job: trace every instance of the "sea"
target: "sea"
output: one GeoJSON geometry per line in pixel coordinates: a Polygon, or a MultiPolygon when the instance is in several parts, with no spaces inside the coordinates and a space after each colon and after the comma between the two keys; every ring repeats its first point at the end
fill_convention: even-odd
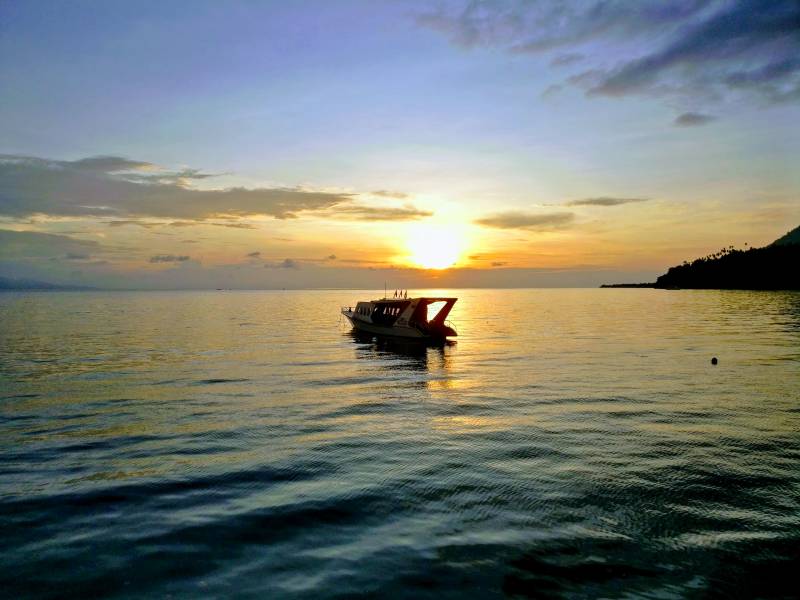
{"type": "Polygon", "coordinates": [[[429,347],[353,335],[339,308],[384,295],[382,291],[13,292],[0,294],[0,597],[11,598],[796,598],[800,565],[800,293],[631,289],[531,289],[527,290],[412,290],[410,295],[457,295],[452,314],[459,336],[445,346],[429,347]]]}

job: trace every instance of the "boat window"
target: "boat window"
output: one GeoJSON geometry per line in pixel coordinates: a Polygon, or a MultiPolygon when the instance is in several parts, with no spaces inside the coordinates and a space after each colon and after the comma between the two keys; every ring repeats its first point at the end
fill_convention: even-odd
{"type": "Polygon", "coordinates": [[[431,303],[427,307],[427,319],[429,322],[434,319],[446,304],[445,300],[431,303]]]}

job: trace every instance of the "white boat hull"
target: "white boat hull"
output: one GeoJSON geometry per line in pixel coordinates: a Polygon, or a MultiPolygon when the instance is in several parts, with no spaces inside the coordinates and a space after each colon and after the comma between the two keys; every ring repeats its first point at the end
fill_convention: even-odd
{"type": "Polygon", "coordinates": [[[434,339],[433,337],[424,334],[418,330],[410,327],[404,327],[398,326],[388,327],[372,324],[350,316],[345,315],[350,321],[354,328],[358,331],[379,335],[416,339],[434,339]]]}

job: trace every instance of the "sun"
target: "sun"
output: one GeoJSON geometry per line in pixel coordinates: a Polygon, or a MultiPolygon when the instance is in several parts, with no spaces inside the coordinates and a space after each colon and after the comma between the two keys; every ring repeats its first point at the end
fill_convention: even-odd
{"type": "Polygon", "coordinates": [[[445,269],[454,265],[458,262],[466,245],[465,235],[458,227],[442,224],[420,223],[411,226],[406,242],[408,251],[407,259],[411,264],[428,269],[445,269]]]}

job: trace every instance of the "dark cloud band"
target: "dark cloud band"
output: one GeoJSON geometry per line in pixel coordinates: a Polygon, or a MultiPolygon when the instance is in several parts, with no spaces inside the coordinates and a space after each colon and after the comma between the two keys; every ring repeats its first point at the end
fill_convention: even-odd
{"type": "MultiPolygon", "coordinates": [[[[281,219],[296,217],[299,212],[324,209],[351,201],[351,195],[347,194],[276,188],[204,190],[191,189],[177,183],[129,177],[122,169],[154,168],[150,163],[107,157],[84,159],[77,161],[58,161],[29,157],[2,155],[0,159],[0,215],[19,218],[36,215],[112,217],[122,224],[130,224],[130,217],[147,217],[198,220],[222,216],[240,216],[265,215],[281,219]]],[[[186,176],[185,171],[175,176],[186,176]]]]}
{"type": "Polygon", "coordinates": [[[543,214],[529,213],[518,211],[509,211],[492,215],[476,220],[475,223],[488,227],[504,229],[522,229],[532,231],[550,231],[564,228],[572,224],[574,220],[574,214],[570,212],[563,212],[543,214]]]}
{"type": "Polygon", "coordinates": [[[159,255],[152,256],[149,260],[150,263],[163,263],[184,262],[189,261],[191,257],[184,255],[161,254],[159,255]]]}
{"type": "Polygon", "coordinates": [[[608,207],[626,204],[644,202],[650,200],[647,198],[630,198],[610,197],[605,196],[599,197],[589,198],[571,201],[566,204],[568,206],[591,206],[608,207]]]}
{"type": "Polygon", "coordinates": [[[726,95],[734,93],[754,96],[759,103],[800,101],[800,3],[795,0],[742,0],[727,2],[700,0],[617,2],[605,0],[540,1],[502,0],[490,3],[463,1],[417,15],[417,24],[447,36],[454,44],[469,48],[484,46],[500,47],[517,54],[537,54],[557,52],[551,59],[551,66],[565,68],[581,60],[587,63],[583,72],[568,75],[563,82],[584,89],[589,96],[617,97],[638,94],[660,97],[669,96],[716,103],[726,95]]]}
{"type": "Polygon", "coordinates": [[[717,119],[713,116],[699,113],[687,112],[676,117],[674,124],[679,127],[688,127],[701,126],[709,123],[717,119]]]}

